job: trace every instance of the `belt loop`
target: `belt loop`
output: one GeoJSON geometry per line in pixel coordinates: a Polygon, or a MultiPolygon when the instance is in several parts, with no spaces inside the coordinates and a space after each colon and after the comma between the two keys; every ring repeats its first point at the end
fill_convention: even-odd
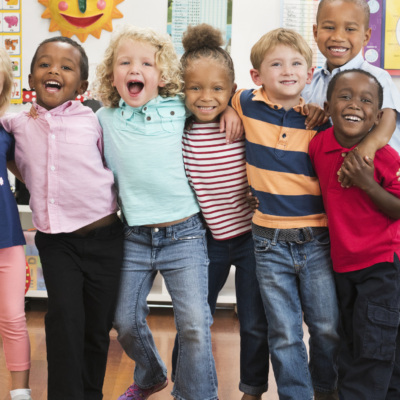
{"type": "Polygon", "coordinates": [[[313,240],[314,234],[313,236],[313,231],[311,227],[306,227],[305,229],[307,232],[306,239],[308,242],[313,240]]]}
{"type": "Polygon", "coordinates": [[[169,225],[171,226],[167,226],[165,229],[166,237],[169,238],[173,236],[173,225],[169,225]]]}
{"type": "Polygon", "coordinates": [[[272,245],[276,245],[278,240],[280,229],[275,229],[274,236],[271,243],[272,245]]]}

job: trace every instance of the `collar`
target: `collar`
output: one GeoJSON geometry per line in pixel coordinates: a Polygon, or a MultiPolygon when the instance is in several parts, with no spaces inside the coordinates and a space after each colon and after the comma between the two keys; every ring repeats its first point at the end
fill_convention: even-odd
{"type": "Polygon", "coordinates": [[[70,100],[66,102],[55,108],[48,110],[34,102],[32,105],[36,110],[39,116],[40,115],[41,115],[49,113],[53,115],[58,115],[62,114],[66,112],[70,112],[74,111],[82,106],[82,104],[80,101],[70,100]]]}
{"type": "Polygon", "coordinates": [[[135,114],[147,114],[151,110],[158,106],[167,102],[175,101],[175,97],[163,97],[159,95],[148,102],[142,106],[138,107],[131,107],[121,98],[119,102],[119,111],[121,115],[122,115],[124,119],[129,119],[135,114]]]}
{"type": "Polygon", "coordinates": [[[339,144],[339,143],[336,139],[334,133],[334,128],[333,126],[329,128],[324,132],[323,142],[324,140],[324,149],[325,153],[341,151],[339,152],[349,152],[354,149],[357,145],[358,144],[355,145],[351,148],[345,148],[339,144]]]}
{"type": "Polygon", "coordinates": [[[360,53],[355,57],[349,61],[345,64],[337,68],[336,68],[331,72],[329,71],[327,65],[327,61],[322,68],[322,73],[326,76],[333,76],[342,71],[348,70],[351,69],[356,69],[361,68],[362,63],[364,62],[364,58],[361,50],[360,53]]]}
{"type": "MultiPolygon", "coordinates": [[[[254,96],[252,100],[255,101],[260,101],[265,103],[271,108],[277,110],[283,109],[283,107],[281,104],[273,103],[269,100],[268,96],[263,87],[256,89],[252,92],[254,96]]],[[[292,109],[297,112],[298,112],[303,115],[305,115],[304,110],[305,103],[304,99],[300,97],[300,103],[294,107],[292,109]]]]}

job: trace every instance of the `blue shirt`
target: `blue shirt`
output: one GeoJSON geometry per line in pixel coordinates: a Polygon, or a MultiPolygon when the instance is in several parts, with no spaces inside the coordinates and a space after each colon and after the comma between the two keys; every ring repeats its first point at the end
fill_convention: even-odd
{"type": "Polygon", "coordinates": [[[186,114],[183,100],[178,97],[163,98],[159,96],[141,107],[135,108],[130,107],[121,99],[119,108],[102,108],[97,113],[104,134],[104,152],[107,165],[113,171],[117,188],[120,203],[125,219],[130,226],[157,224],[182,219],[200,211],[195,195],[189,184],[185,172],[182,153],[182,138],[186,114]]]}
{"type": "Polygon", "coordinates": [[[303,91],[302,96],[308,104],[310,102],[316,103],[323,107],[326,97],[328,85],[333,76],[342,71],[352,69],[361,69],[373,74],[383,87],[383,104],[382,108],[394,109],[397,114],[396,129],[389,143],[394,148],[400,153],[400,94],[391,77],[388,72],[383,69],[374,66],[365,61],[361,53],[360,52],[357,56],[344,65],[333,70],[332,73],[327,70],[327,65],[315,72],[311,84],[307,85],[303,91]]]}
{"type": "Polygon", "coordinates": [[[20,245],[24,245],[25,241],[20,223],[17,205],[9,184],[7,172],[7,161],[12,160],[14,156],[14,138],[10,135],[2,128],[0,128],[0,249],[20,245]]]}

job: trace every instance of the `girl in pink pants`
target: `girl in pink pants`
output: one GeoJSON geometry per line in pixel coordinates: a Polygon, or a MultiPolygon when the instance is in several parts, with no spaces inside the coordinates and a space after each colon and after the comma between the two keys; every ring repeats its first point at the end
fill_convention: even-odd
{"type": "MultiPolygon", "coordinates": [[[[30,346],[25,317],[24,304],[26,269],[25,256],[23,246],[25,242],[19,219],[17,206],[9,184],[7,173],[7,165],[13,167],[14,139],[0,126],[0,334],[2,338],[7,367],[10,371],[12,383],[10,392],[12,400],[31,400],[29,385],[30,353],[30,346]]],[[[11,60],[4,49],[0,47],[0,115],[10,102],[12,83],[12,75],[11,60]]]]}

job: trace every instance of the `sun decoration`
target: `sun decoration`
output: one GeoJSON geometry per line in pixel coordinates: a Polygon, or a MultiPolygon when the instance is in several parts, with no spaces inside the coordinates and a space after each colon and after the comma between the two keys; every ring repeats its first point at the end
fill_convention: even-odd
{"type": "Polygon", "coordinates": [[[120,3],[125,0],[38,0],[38,2],[47,7],[41,18],[50,18],[49,32],[60,31],[62,36],[70,37],[75,34],[81,42],[85,42],[89,34],[99,39],[102,29],[112,32],[112,19],[117,18],[122,18],[123,14],[115,7],[120,3]]]}

